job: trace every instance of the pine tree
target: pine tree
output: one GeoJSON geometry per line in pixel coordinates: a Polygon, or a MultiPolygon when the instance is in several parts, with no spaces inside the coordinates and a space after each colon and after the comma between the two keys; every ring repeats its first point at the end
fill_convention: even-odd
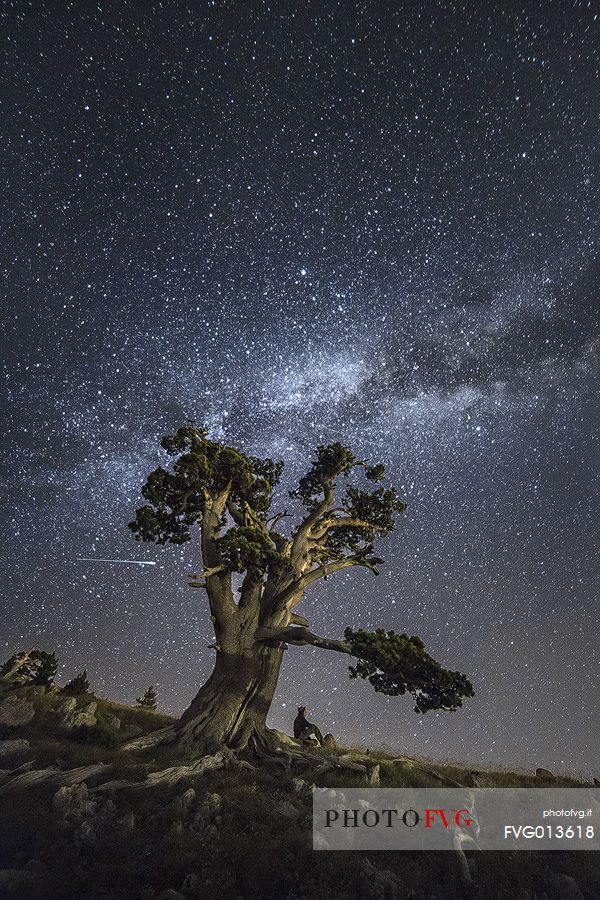
{"type": "MultiPolygon", "coordinates": [[[[206,614],[214,629],[215,664],[212,673],[176,724],[130,742],[127,749],[142,749],[169,743],[207,753],[223,745],[240,750],[250,743],[258,749],[276,740],[265,723],[288,645],[316,647],[352,657],[357,661],[348,668],[351,678],[366,678],[375,690],[390,695],[411,695],[417,712],[460,709],[463,699],[474,695],[468,676],[444,667],[428,654],[420,638],[381,629],[369,632],[349,626],[343,640],[315,634],[297,608],[315,584],[342,571],[366,570],[376,575],[383,561],[376,553],[376,544],[390,534],[405,506],[393,486],[384,486],[385,465],[359,458],[340,442],[318,446],[308,468],[289,493],[294,509],[273,508],[284,463],[250,456],[240,449],[209,438],[207,430],[189,422],[160,442],[172,462],[149,473],[141,492],[145,501],[129,526],[138,541],[180,545],[193,540],[201,564],[189,575],[191,587],[206,594],[206,614]]],[[[347,616],[353,616],[352,591],[348,592],[347,616]]]]}
{"type": "Polygon", "coordinates": [[[58,661],[54,652],[50,653],[37,649],[19,653],[12,656],[0,669],[0,677],[19,685],[39,685],[46,686],[52,683],[57,671],[58,661]]]}
{"type": "Polygon", "coordinates": [[[157,706],[157,696],[153,686],[149,686],[141,698],[136,698],[136,702],[141,708],[152,710],[156,710],[157,706]]]}
{"type": "Polygon", "coordinates": [[[73,695],[79,695],[91,692],[90,691],[90,686],[87,674],[87,670],[84,669],[83,671],[79,673],[64,686],[63,691],[73,695]]]}

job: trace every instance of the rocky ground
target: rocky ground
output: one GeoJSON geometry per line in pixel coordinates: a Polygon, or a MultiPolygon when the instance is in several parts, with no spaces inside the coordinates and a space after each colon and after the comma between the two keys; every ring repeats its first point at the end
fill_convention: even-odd
{"type": "Polygon", "coordinates": [[[302,900],[336,898],[452,900],[458,898],[516,898],[520,900],[600,900],[600,861],[596,853],[468,853],[466,866],[452,853],[319,853],[312,850],[311,817],[311,785],[437,786],[455,784],[510,786],[577,785],[582,783],[541,769],[527,773],[476,771],[388,754],[330,747],[311,763],[289,756],[278,765],[268,760],[243,760],[225,751],[201,760],[175,758],[163,750],[143,757],[120,750],[122,743],[171,721],[165,716],[86,695],[72,698],[55,686],[10,688],[0,692],[0,898],[51,898],[174,900],[212,897],[302,900]]]}

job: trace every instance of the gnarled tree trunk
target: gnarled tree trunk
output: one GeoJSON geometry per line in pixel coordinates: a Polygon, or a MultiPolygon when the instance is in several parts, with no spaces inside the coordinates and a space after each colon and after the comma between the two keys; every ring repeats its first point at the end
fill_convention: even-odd
{"type": "MultiPolygon", "coordinates": [[[[269,744],[266,721],[277,685],[286,643],[280,638],[275,639],[275,630],[257,629],[256,619],[239,607],[225,624],[221,622],[215,629],[217,636],[215,665],[211,674],[175,725],[130,741],[125,745],[125,749],[140,750],[163,744],[174,745],[183,750],[208,755],[225,746],[238,751],[250,744],[260,747],[269,744]]],[[[290,618],[284,613],[283,620],[290,618]]]]}
{"type": "Polygon", "coordinates": [[[283,646],[268,646],[263,644],[237,653],[217,650],[215,666],[210,677],[198,692],[178,723],[176,741],[181,747],[192,746],[208,753],[223,745],[236,749],[243,749],[251,739],[260,740],[266,729],[266,719],[274,696],[283,654],[283,646]]]}

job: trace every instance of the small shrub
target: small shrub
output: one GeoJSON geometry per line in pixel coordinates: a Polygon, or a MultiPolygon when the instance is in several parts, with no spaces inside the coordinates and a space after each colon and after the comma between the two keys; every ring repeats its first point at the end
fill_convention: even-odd
{"type": "Polygon", "coordinates": [[[153,686],[149,686],[141,698],[136,698],[136,703],[142,708],[155,711],[157,707],[157,696],[153,686]]]}
{"type": "Polygon", "coordinates": [[[65,693],[77,696],[83,694],[90,693],[90,686],[87,674],[87,670],[84,669],[83,671],[79,673],[64,686],[63,691],[65,693]]]}

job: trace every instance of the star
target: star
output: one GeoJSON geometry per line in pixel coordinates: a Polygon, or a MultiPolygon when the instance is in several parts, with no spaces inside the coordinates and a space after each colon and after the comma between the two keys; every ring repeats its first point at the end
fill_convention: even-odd
{"type": "Polygon", "coordinates": [[[317,630],[338,638],[345,626],[384,627],[420,635],[440,662],[469,674],[477,695],[453,716],[415,716],[409,704],[357,689],[343,662],[315,649],[289,648],[269,722],[289,730],[291,710],[305,701],[319,723],[345,741],[482,764],[590,768],[596,763],[595,710],[579,701],[594,691],[598,654],[598,369],[599,183],[590,164],[597,154],[595,80],[600,59],[591,10],[579,3],[550,18],[542,4],[509,15],[497,7],[379,5],[350,22],[343,2],[273,15],[261,3],[242,4],[235,22],[219,4],[161,9],[124,0],[78,13],[68,4],[1,11],[9,96],[3,104],[5,221],[0,272],[5,300],[3,369],[3,575],[6,599],[0,621],[5,657],[35,642],[57,653],[64,676],[87,668],[94,689],[129,703],[149,684],[160,684],[160,707],[175,714],[185,708],[212,666],[210,623],[182,574],[198,565],[197,547],[133,546],[128,529],[147,473],[166,462],[159,440],[190,418],[205,424],[213,438],[286,462],[276,508],[292,507],[288,491],[307,468],[315,445],[342,440],[362,458],[380,462],[409,505],[397,528],[383,543],[381,575],[341,573],[308,595],[302,610],[317,630]],[[80,565],[74,558],[87,556],[149,565],[80,565]]]}

